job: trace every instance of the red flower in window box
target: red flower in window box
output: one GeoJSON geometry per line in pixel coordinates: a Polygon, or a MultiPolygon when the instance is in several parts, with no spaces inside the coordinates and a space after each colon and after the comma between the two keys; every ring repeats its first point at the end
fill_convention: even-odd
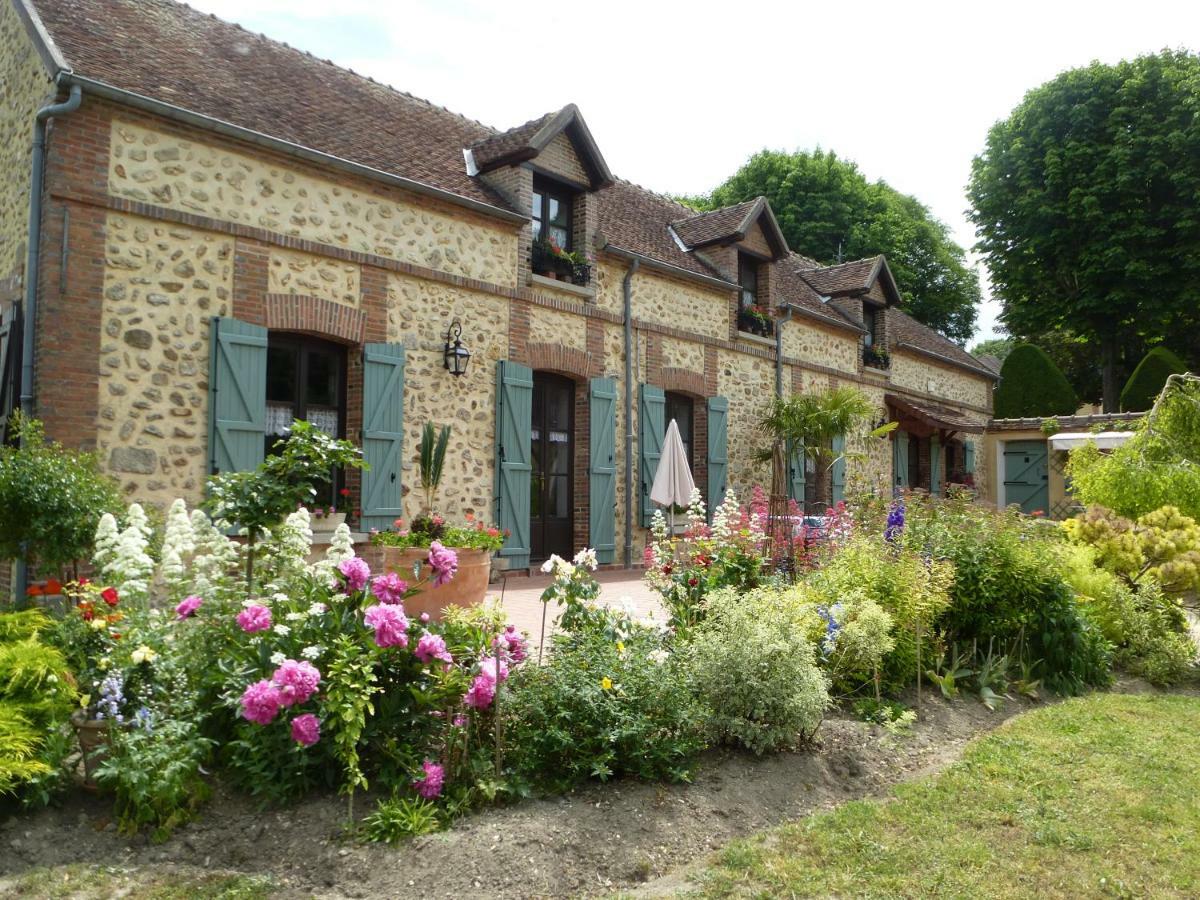
{"type": "Polygon", "coordinates": [[[61,582],[54,578],[51,578],[46,581],[45,588],[45,593],[48,595],[57,595],[62,593],[62,586],[61,582]]]}
{"type": "Polygon", "coordinates": [[[343,497],[349,497],[351,493],[350,488],[343,488],[339,490],[339,495],[343,497]]]}
{"type": "Polygon", "coordinates": [[[28,586],[26,590],[26,595],[31,597],[36,596],[41,596],[45,593],[42,585],[34,583],[28,586]]]}

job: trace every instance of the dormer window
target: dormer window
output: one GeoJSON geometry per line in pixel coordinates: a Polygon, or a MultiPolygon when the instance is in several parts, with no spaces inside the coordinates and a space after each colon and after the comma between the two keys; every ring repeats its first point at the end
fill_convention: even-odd
{"type": "Polygon", "coordinates": [[[745,253],[738,253],[738,278],[741,289],[740,302],[740,308],[743,312],[758,305],[758,273],[759,261],[745,253]]]}
{"type": "Polygon", "coordinates": [[[876,309],[864,303],[863,315],[865,331],[864,340],[865,347],[873,347],[878,343],[877,336],[878,319],[876,309]]]}
{"type": "Polygon", "coordinates": [[[535,179],[532,197],[532,211],[533,239],[535,243],[543,241],[550,242],[561,250],[570,252],[573,248],[573,239],[572,195],[566,188],[544,179],[535,179]]]}

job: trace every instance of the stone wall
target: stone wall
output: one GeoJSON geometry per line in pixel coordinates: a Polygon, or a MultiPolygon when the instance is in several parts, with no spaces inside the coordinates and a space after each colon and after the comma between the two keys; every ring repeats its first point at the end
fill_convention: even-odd
{"type": "Polygon", "coordinates": [[[718,395],[728,398],[729,404],[727,439],[729,463],[728,484],[741,502],[748,502],[753,484],[761,484],[769,490],[770,464],[755,461],[755,452],[770,442],[764,438],[760,423],[768,411],[774,395],[774,367],[770,360],[730,351],[720,351],[718,358],[718,395]]]}
{"type": "Polygon", "coordinates": [[[272,232],[358,252],[367,253],[506,286],[516,285],[517,233],[462,212],[451,213],[425,204],[352,189],[339,183],[212,144],[198,142],[116,120],[112,126],[108,189],[113,196],[264,229],[272,232]]]}
{"type": "Polygon", "coordinates": [[[101,345],[99,363],[100,387],[97,446],[109,471],[119,479],[129,497],[164,507],[178,496],[193,504],[199,501],[207,468],[206,450],[208,417],[209,318],[228,314],[233,282],[234,241],[231,237],[114,213],[107,215],[101,345]]]}
{"type": "Polygon", "coordinates": [[[21,252],[26,242],[34,113],[52,92],[52,84],[11,2],[0,3],[0,99],[0,172],[3,176],[0,180],[0,280],[16,273],[24,264],[21,252]]]}
{"type": "Polygon", "coordinates": [[[934,394],[944,403],[963,403],[987,409],[991,408],[992,381],[984,376],[976,376],[960,368],[940,364],[899,348],[893,348],[890,373],[892,384],[922,393],[934,394]]]}
{"type": "Polygon", "coordinates": [[[782,323],[782,341],[784,356],[804,362],[837,369],[853,375],[857,370],[861,340],[855,335],[847,331],[823,328],[804,318],[798,318],[782,323]]]}
{"type": "Polygon", "coordinates": [[[669,337],[662,338],[663,364],[670,367],[683,369],[703,375],[704,370],[704,346],[698,343],[681,340],[669,337]]]}
{"type": "Polygon", "coordinates": [[[587,349],[586,331],[587,319],[582,316],[533,305],[530,312],[530,341],[559,345],[583,351],[587,349]]]}
{"type": "Polygon", "coordinates": [[[361,269],[358,265],[302,252],[271,248],[268,265],[268,292],[275,294],[287,294],[317,297],[355,308],[359,308],[361,296],[361,269]]]}
{"type": "Polygon", "coordinates": [[[424,499],[420,487],[418,466],[420,433],[426,421],[453,426],[438,503],[447,515],[459,521],[468,511],[489,520],[494,517],[495,397],[496,363],[508,356],[509,301],[429,281],[391,274],[387,286],[388,340],[406,344],[403,506],[407,520],[421,512],[424,499]],[[456,316],[463,322],[462,340],[472,354],[466,374],[452,377],[444,368],[443,355],[446,328],[456,316]]]}
{"type": "MultiPolygon", "coordinates": [[[[636,320],[683,329],[712,338],[729,339],[730,318],[728,293],[666,277],[643,267],[633,276],[632,289],[633,316],[636,320]]],[[[622,283],[627,270],[611,263],[601,263],[596,266],[597,304],[603,309],[620,314],[623,309],[622,283]]]]}

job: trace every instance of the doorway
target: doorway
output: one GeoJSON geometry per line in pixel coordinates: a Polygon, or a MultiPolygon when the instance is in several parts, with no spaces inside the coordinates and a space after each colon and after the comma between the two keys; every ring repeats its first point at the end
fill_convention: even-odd
{"type": "Polygon", "coordinates": [[[1048,483],[1047,446],[1044,440],[1006,441],[1003,446],[1004,470],[1004,504],[1019,504],[1023,513],[1030,514],[1036,511],[1048,512],[1048,483]]]}
{"type": "Polygon", "coordinates": [[[531,452],[531,486],[530,521],[531,561],[543,561],[553,553],[569,560],[574,552],[573,529],[573,479],[575,382],[556,374],[535,372],[533,378],[531,452]]]}

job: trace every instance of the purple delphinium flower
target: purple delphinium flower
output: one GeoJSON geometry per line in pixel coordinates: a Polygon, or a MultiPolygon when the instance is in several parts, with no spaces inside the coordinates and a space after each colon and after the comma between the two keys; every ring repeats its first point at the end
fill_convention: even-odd
{"type": "Polygon", "coordinates": [[[897,501],[892,506],[888,514],[884,535],[887,542],[895,542],[904,528],[905,524],[905,507],[903,501],[897,501]]]}

